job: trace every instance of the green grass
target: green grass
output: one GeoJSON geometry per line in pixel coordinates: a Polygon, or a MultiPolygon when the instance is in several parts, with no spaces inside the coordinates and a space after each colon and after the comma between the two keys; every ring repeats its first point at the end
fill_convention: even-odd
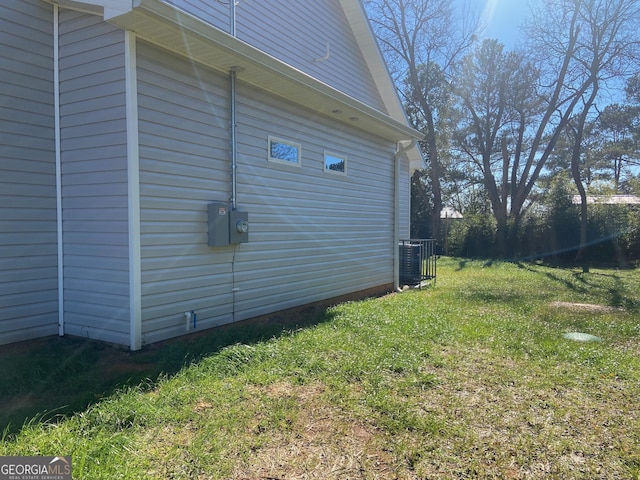
{"type": "Polygon", "coordinates": [[[0,399],[4,405],[49,391],[57,392],[45,409],[65,413],[63,419],[40,415],[16,429],[28,408],[3,418],[13,421],[0,444],[1,455],[73,455],[74,478],[185,478],[253,479],[436,478],[640,478],[640,270],[592,270],[588,273],[526,264],[443,259],[439,262],[437,286],[302,314],[283,330],[283,323],[218,330],[200,338],[169,343],[132,354],[76,340],[59,339],[37,351],[0,358],[8,367],[0,379],[0,399]],[[602,342],[583,343],[566,340],[561,334],[575,331],[597,335],[602,342]]]}

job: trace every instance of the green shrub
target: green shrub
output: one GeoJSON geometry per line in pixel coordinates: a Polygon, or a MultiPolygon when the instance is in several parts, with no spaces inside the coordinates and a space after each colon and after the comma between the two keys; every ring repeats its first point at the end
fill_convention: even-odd
{"type": "Polygon", "coordinates": [[[496,226],[494,218],[490,214],[481,212],[475,212],[465,214],[464,218],[452,224],[449,233],[449,251],[451,255],[461,256],[474,258],[486,258],[492,256],[494,249],[494,239],[496,226]]]}

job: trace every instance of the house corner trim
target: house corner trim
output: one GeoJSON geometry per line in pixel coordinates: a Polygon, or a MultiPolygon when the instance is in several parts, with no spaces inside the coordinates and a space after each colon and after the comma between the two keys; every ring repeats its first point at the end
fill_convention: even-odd
{"type": "Polygon", "coordinates": [[[127,147],[128,187],[129,273],[130,350],[139,350],[142,346],[142,332],[141,321],[142,316],[141,297],[141,252],[140,229],[140,191],[138,125],[136,41],[136,35],[129,31],[125,31],[125,61],[127,147]]]}

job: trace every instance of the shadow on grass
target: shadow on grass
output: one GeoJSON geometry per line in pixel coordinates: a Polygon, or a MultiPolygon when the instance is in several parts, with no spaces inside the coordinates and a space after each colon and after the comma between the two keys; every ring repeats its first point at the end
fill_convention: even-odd
{"type": "Polygon", "coordinates": [[[544,272],[536,268],[537,264],[521,262],[516,262],[517,266],[539,275],[543,275],[550,280],[561,285],[568,290],[581,294],[589,294],[595,296],[601,296],[605,298],[608,306],[615,307],[622,307],[626,310],[632,312],[640,312],[640,300],[629,295],[630,292],[625,288],[625,284],[619,275],[613,273],[591,272],[580,272],[576,271],[571,267],[553,267],[563,273],[557,274],[549,270],[549,267],[545,267],[544,272]],[[600,279],[608,279],[612,282],[602,282],[597,280],[600,279]],[[565,274],[569,272],[569,277],[565,274]]]}
{"type": "MultiPolygon", "coordinates": [[[[581,271],[581,267],[574,265],[556,265],[535,261],[521,260],[504,260],[455,258],[455,271],[460,272],[466,269],[475,267],[490,268],[509,263],[542,277],[551,285],[556,284],[563,289],[584,296],[592,297],[601,303],[613,307],[621,307],[629,312],[636,313],[640,312],[640,300],[633,288],[626,284],[624,279],[632,269],[619,269],[609,266],[602,266],[599,270],[581,271]]],[[[500,302],[518,304],[530,296],[526,289],[509,291],[493,289],[486,285],[480,285],[477,289],[467,292],[469,296],[488,303],[500,302]]]]}
{"type": "Polygon", "coordinates": [[[188,336],[148,346],[137,352],[133,352],[92,340],[66,337],[50,337],[4,346],[0,349],[0,400],[0,437],[16,433],[27,423],[51,422],[80,411],[123,388],[144,385],[150,389],[160,377],[173,375],[188,365],[215,354],[227,346],[237,344],[250,344],[287,334],[293,330],[309,327],[331,320],[332,315],[325,306],[307,307],[298,313],[286,313],[274,314],[267,319],[223,326],[188,336]]]}
{"type": "MultiPolygon", "coordinates": [[[[478,259],[471,260],[471,262],[476,261],[481,262],[485,262],[481,264],[485,267],[493,267],[496,261],[493,259],[484,259],[476,258],[478,259]]],[[[455,271],[460,271],[468,267],[470,261],[466,259],[460,259],[458,262],[458,267],[455,271]]]]}

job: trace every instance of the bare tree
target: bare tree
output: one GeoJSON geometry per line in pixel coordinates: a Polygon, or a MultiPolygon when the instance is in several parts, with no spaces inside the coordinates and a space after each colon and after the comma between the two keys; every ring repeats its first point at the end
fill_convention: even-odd
{"type": "Polygon", "coordinates": [[[461,121],[454,136],[458,148],[480,174],[497,226],[495,239],[499,255],[507,255],[507,236],[509,219],[518,221],[523,210],[510,210],[522,172],[521,166],[522,156],[527,147],[526,133],[534,126],[541,108],[541,103],[536,94],[537,71],[520,53],[506,52],[503,45],[496,40],[489,39],[484,41],[474,52],[466,56],[457,71],[457,80],[454,90],[458,100],[461,121]]]}
{"type": "Polygon", "coordinates": [[[583,245],[586,239],[586,191],[581,181],[580,162],[585,127],[603,86],[637,69],[638,28],[640,19],[640,0],[545,0],[532,15],[526,30],[529,40],[528,49],[521,54],[505,53],[498,42],[487,41],[462,64],[456,91],[470,120],[467,126],[467,151],[482,172],[485,185],[498,226],[497,238],[499,247],[504,255],[504,232],[508,219],[517,222],[525,208],[531,204],[532,193],[558,141],[564,132],[571,131],[571,171],[582,199],[583,245]],[[534,86],[535,96],[530,95],[534,86]]]}
{"type": "Polygon", "coordinates": [[[442,172],[437,137],[438,99],[442,89],[446,87],[453,65],[474,41],[475,24],[464,25],[464,15],[454,15],[451,0],[366,0],[365,5],[383,53],[399,91],[404,97],[406,106],[414,112],[411,117],[415,127],[426,133],[422,148],[427,154],[433,199],[432,234],[436,237],[440,231],[440,212],[442,208],[442,195],[441,184],[442,172]]]}
{"type": "MultiPolygon", "coordinates": [[[[539,58],[541,66],[546,66],[552,97],[548,105],[549,121],[556,118],[551,141],[542,152],[542,158],[547,159],[549,146],[553,147],[562,128],[568,126],[573,132],[573,146],[571,162],[571,172],[581,198],[581,240],[576,259],[582,259],[586,245],[587,211],[586,191],[582,182],[579,165],[585,125],[603,88],[611,82],[637,72],[640,41],[638,30],[640,26],[640,2],[636,0],[547,0],[529,25],[532,51],[545,55],[539,58]]],[[[538,154],[539,147],[531,150],[531,155],[538,154]]],[[[543,121],[540,126],[549,129],[543,121]]]]}

